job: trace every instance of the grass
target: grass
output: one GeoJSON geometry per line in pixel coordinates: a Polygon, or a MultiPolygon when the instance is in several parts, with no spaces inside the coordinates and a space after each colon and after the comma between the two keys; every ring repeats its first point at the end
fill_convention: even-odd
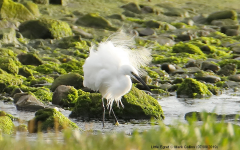
{"type": "Polygon", "coordinates": [[[1,150],[43,150],[76,150],[74,149],[83,150],[137,150],[160,149],[182,149],[202,149],[235,150],[239,149],[240,145],[240,127],[231,123],[226,123],[223,121],[217,122],[215,115],[210,115],[206,113],[202,113],[201,117],[203,121],[201,122],[197,122],[196,115],[188,119],[188,123],[183,123],[177,122],[173,125],[169,126],[164,125],[163,123],[159,122],[159,129],[151,129],[147,131],[140,133],[138,131],[134,131],[131,135],[127,135],[123,133],[95,134],[87,131],[83,132],[68,130],[63,131],[64,139],[63,141],[56,140],[57,138],[58,132],[56,132],[56,136],[52,137],[52,140],[43,140],[42,133],[39,133],[39,138],[35,141],[27,141],[24,137],[17,140],[13,138],[4,136],[0,143],[1,150]]]}

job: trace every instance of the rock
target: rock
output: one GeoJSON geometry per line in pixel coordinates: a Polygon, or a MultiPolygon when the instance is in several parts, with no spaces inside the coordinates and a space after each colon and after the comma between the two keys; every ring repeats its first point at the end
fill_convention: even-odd
{"type": "Polygon", "coordinates": [[[4,73],[0,73],[0,88],[0,92],[3,92],[5,89],[6,88],[9,86],[14,86],[12,85],[16,86],[20,85],[24,82],[23,81],[20,77],[16,77],[15,75],[9,74],[5,72],[1,69],[0,68],[0,72],[2,71],[4,73]]]}
{"type": "Polygon", "coordinates": [[[90,14],[87,14],[79,18],[76,22],[77,25],[80,25],[88,27],[98,28],[110,30],[116,31],[118,29],[114,27],[113,27],[110,22],[106,20],[106,19],[102,17],[97,14],[93,13],[88,13],[90,14]]]}
{"type": "Polygon", "coordinates": [[[143,5],[140,5],[141,11],[141,12],[145,14],[148,13],[154,13],[154,9],[152,7],[143,5]]]}
{"type": "Polygon", "coordinates": [[[36,55],[35,54],[27,53],[29,54],[22,53],[17,56],[17,57],[20,62],[24,65],[31,65],[38,66],[43,64],[42,60],[36,55]]]}
{"type": "Polygon", "coordinates": [[[219,75],[226,75],[224,76],[234,75],[235,74],[237,70],[237,66],[234,64],[227,64],[223,66],[217,73],[219,75]]]}
{"type": "Polygon", "coordinates": [[[176,39],[179,41],[188,41],[193,39],[193,36],[190,34],[179,34],[181,35],[177,35],[176,39]]]}
{"type": "Polygon", "coordinates": [[[72,28],[72,30],[75,35],[79,35],[84,38],[91,39],[93,38],[93,35],[90,33],[88,33],[81,29],[77,27],[73,27],[75,28],[72,28]]]}
{"type": "Polygon", "coordinates": [[[42,109],[37,111],[34,118],[28,122],[28,131],[31,133],[36,133],[39,129],[42,131],[46,131],[50,129],[60,131],[63,129],[69,128],[72,129],[79,129],[77,125],[66,117],[60,112],[56,109],[48,108],[46,109],[42,109]]]}
{"type": "Polygon", "coordinates": [[[189,67],[187,68],[186,68],[188,73],[193,74],[200,72],[202,71],[197,67],[189,67]]]}
{"type": "Polygon", "coordinates": [[[76,102],[78,97],[78,93],[76,89],[75,88],[70,86],[61,85],[57,87],[53,94],[52,100],[52,104],[54,104],[66,107],[70,107],[74,106],[75,102],[76,102]]]}
{"type": "Polygon", "coordinates": [[[228,36],[235,36],[239,35],[239,31],[235,29],[228,29],[225,34],[228,36]]]}
{"type": "Polygon", "coordinates": [[[223,19],[228,19],[237,20],[237,12],[233,10],[228,10],[226,11],[221,11],[215,12],[209,15],[207,19],[207,22],[210,23],[214,20],[223,19]]]}
{"type": "Polygon", "coordinates": [[[0,0],[0,16],[1,20],[6,19],[15,19],[23,21],[27,20],[34,19],[34,15],[23,5],[19,3],[16,3],[11,0],[0,0]]]}
{"type": "Polygon", "coordinates": [[[18,75],[21,75],[25,77],[33,76],[32,71],[29,71],[31,70],[26,67],[21,67],[23,68],[19,68],[18,75]]]}
{"type": "Polygon", "coordinates": [[[206,84],[208,88],[208,89],[211,93],[215,95],[219,95],[223,93],[222,92],[221,88],[218,87],[213,85],[214,84],[206,84]]]}
{"type": "Polygon", "coordinates": [[[6,29],[1,29],[0,32],[0,37],[1,43],[7,44],[12,43],[18,43],[16,36],[16,32],[15,29],[11,28],[4,28],[6,29]]]}
{"type": "Polygon", "coordinates": [[[48,5],[49,4],[49,0],[33,0],[34,3],[39,4],[43,4],[48,5]]]}
{"type": "MultiPolygon", "coordinates": [[[[127,94],[122,97],[122,102],[124,106],[124,108],[118,108],[114,102],[113,105],[113,109],[116,115],[119,119],[149,119],[152,117],[156,119],[163,119],[164,117],[161,107],[157,101],[157,100],[152,97],[148,95],[144,92],[139,90],[135,87],[132,87],[131,91],[127,94]]],[[[101,98],[102,98],[101,94],[97,93],[93,93],[83,92],[82,90],[82,92],[79,96],[78,100],[70,116],[71,117],[95,118],[102,118],[102,103],[101,98]]],[[[110,118],[110,116],[106,114],[106,118],[110,118]]]]}
{"type": "Polygon", "coordinates": [[[14,101],[16,104],[17,109],[20,110],[36,111],[40,109],[41,109],[45,108],[44,104],[41,102],[34,96],[30,94],[20,93],[18,93],[14,95],[14,101]]]}
{"type": "Polygon", "coordinates": [[[227,19],[217,19],[219,20],[214,20],[210,23],[213,25],[221,27],[223,26],[227,26],[238,25],[238,21],[237,20],[227,19]]]}
{"type": "Polygon", "coordinates": [[[240,82],[240,74],[235,74],[237,75],[232,75],[228,76],[228,79],[232,81],[240,82]]]}
{"type": "Polygon", "coordinates": [[[174,30],[177,28],[172,25],[168,23],[154,20],[150,20],[145,22],[144,21],[145,26],[149,28],[157,28],[161,30],[174,30]]]}
{"type": "Polygon", "coordinates": [[[41,15],[38,8],[38,7],[39,6],[34,3],[30,1],[26,1],[28,2],[24,2],[23,4],[34,16],[39,17],[41,15]]]}
{"type": "Polygon", "coordinates": [[[167,7],[167,11],[163,13],[165,14],[163,15],[170,16],[174,16],[185,17],[189,17],[189,15],[188,11],[185,10],[180,8],[171,7],[167,7]]]}
{"type": "Polygon", "coordinates": [[[197,61],[192,59],[190,59],[185,65],[186,68],[191,67],[196,67],[200,68],[202,62],[197,61]]]}
{"type": "Polygon", "coordinates": [[[13,122],[10,117],[6,116],[0,116],[0,127],[1,133],[5,134],[9,134],[10,135],[14,133],[15,133],[15,127],[13,123],[13,122]]]}
{"type": "Polygon", "coordinates": [[[138,14],[142,13],[140,6],[133,2],[131,2],[125,5],[121,6],[121,8],[125,8],[124,9],[138,14]]]}
{"type": "Polygon", "coordinates": [[[206,70],[210,70],[214,72],[215,73],[220,70],[220,67],[217,65],[207,61],[203,61],[201,66],[201,70],[208,71],[206,70]]]}
{"type": "Polygon", "coordinates": [[[174,65],[166,63],[165,63],[161,65],[161,69],[167,72],[167,73],[171,73],[175,71],[176,69],[176,67],[174,65]]]}
{"type": "Polygon", "coordinates": [[[68,0],[49,0],[49,3],[52,4],[58,4],[64,6],[66,6],[68,4],[68,0]]]}
{"type": "Polygon", "coordinates": [[[50,19],[42,18],[38,20],[32,20],[24,22],[19,26],[19,31],[25,38],[34,39],[59,39],[64,37],[73,35],[72,31],[68,23],[61,21],[53,19],[50,19]]]}
{"type": "Polygon", "coordinates": [[[139,36],[147,36],[155,34],[155,31],[154,30],[150,28],[145,28],[143,29],[141,28],[136,29],[138,30],[139,36]]]}
{"type": "Polygon", "coordinates": [[[110,15],[109,18],[120,20],[122,21],[125,20],[125,16],[120,14],[112,14],[114,15],[110,15]]]}
{"type": "Polygon", "coordinates": [[[229,26],[222,26],[221,28],[221,32],[226,34],[229,29],[233,29],[238,30],[240,26],[238,25],[233,25],[229,26]]]}
{"type": "Polygon", "coordinates": [[[223,87],[234,88],[240,88],[240,82],[232,81],[226,81],[223,87]]]}
{"type": "Polygon", "coordinates": [[[55,91],[56,88],[60,85],[65,85],[74,86],[74,88],[78,89],[83,87],[83,76],[80,75],[76,73],[68,73],[70,74],[66,74],[59,76],[61,77],[56,78],[52,84],[51,88],[49,88],[53,91],[55,91]]]}
{"type": "Polygon", "coordinates": [[[17,125],[16,130],[19,132],[28,132],[27,125],[23,124],[22,124],[18,126],[17,125]]]}
{"type": "Polygon", "coordinates": [[[0,57],[0,68],[5,71],[12,74],[18,74],[18,65],[16,61],[15,61],[10,57],[0,57]]]}
{"type": "Polygon", "coordinates": [[[184,53],[184,52],[192,54],[204,55],[204,54],[198,46],[188,43],[184,43],[180,42],[179,43],[174,45],[173,48],[172,52],[175,53],[184,53]]]}
{"type": "Polygon", "coordinates": [[[156,36],[152,35],[154,36],[148,37],[151,41],[155,41],[159,43],[160,45],[171,46],[175,45],[175,44],[174,40],[171,39],[167,37],[163,36],[156,36]]]}
{"type": "Polygon", "coordinates": [[[205,75],[203,76],[196,76],[195,79],[204,81],[210,83],[215,83],[221,81],[221,78],[213,75],[205,75]]]}
{"type": "Polygon", "coordinates": [[[18,30],[18,26],[20,25],[20,22],[16,20],[7,20],[3,19],[5,20],[0,20],[0,28],[2,29],[7,28],[11,29],[9,28],[13,28],[14,30],[18,30]]]}
{"type": "Polygon", "coordinates": [[[200,82],[195,79],[189,78],[188,78],[184,80],[178,88],[177,91],[177,97],[181,97],[196,98],[210,97],[212,94],[208,89],[208,87],[204,84],[200,82]]]}

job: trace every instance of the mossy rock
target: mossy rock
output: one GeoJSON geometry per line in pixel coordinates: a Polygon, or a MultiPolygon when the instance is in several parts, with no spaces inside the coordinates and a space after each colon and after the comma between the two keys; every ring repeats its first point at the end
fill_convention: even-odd
{"type": "Polygon", "coordinates": [[[43,62],[36,54],[27,53],[29,54],[22,53],[17,56],[19,61],[24,65],[31,65],[38,66],[44,63],[43,62]]]}
{"type": "Polygon", "coordinates": [[[52,101],[52,94],[53,96],[52,92],[47,88],[41,87],[39,88],[38,88],[36,92],[33,92],[33,93],[39,100],[43,102],[47,102],[52,101]]]}
{"type": "Polygon", "coordinates": [[[12,43],[17,43],[16,33],[15,29],[11,28],[4,28],[6,29],[1,29],[0,32],[0,37],[1,43],[7,44],[12,43]]]}
{"type": "Polygon", "coordinates": [[[91,13],[87,14],[79,18],[76,22],[76,24],[81,25],[88,27],[92,27],[97,28],[106,29],[115,31],[118,29],[114,27],[113,27],[109,21],[108,21],[104,18],[95,13],[91,13]]]}
{"type": "Polygon", "coordinates": [[[36,71],[40,73],[46,74],[50,74],[56,72],[61,74],[65,74],[66,72],[65,70],[59,67],[59,64],[53,62],[49,62],[44,64],[43,64],[36,67],[36,71]]]}
{"type": "Polygon", "coordinates": [[[213,20],[224,19],[228,19],[237,20],[237,16],[238,16],[236,11],[232,10],[227,10],[225,11],[221,11],[215,12],[209,15],[207,19],[207,22],[211,23],[213,20]]]}
{"type": "Polygon", "coordinates": [[[217,73],[218,75],[222,75],[226,76],[235,75],[237,71],[237,65],[236,65],[232,63],[228,63],[230,64],[225,64],[217,73]]]}
{"type": "Polygon", "coordinates": [[[33,76],[33,70],[30,69],[26,67],[21,67],[23,68],[19,68],[18,75],[21,75],[25,77],[33,76]]]}
{"type": "Polygon", "coordinates": [[[173,46],[172,52],[175,53],[182,53],[187,52],[185,53],[193,54],[204,55],[204,54],[199,47],[189,43],[183,43],[181,42],[173,46]]]}
{"type": "Polygon", "coordinates": [[[37,5],[34,3],[30,1],[26,1],[28,2],[24,2],[23,4],[34,16],[39,17],[41,15],[39,11],[38,5],[37,5]]]}
{"type": "Polygon", "coordinates": [[[133,2],[131,2],[125,5],[121,6],[121,8],[125,8],[124,9],[135,13],[140,14],[142,13],[141,9],[139,5],[133,2]]]}
{"type": "Polygon", "coordinates": [[[11,58],[7,57],[0,57],[0,68],[4,70],[9,73],[14,74],[18,74],[18,68],[19,70],[17,63],[10,57],[11,58]]]}
{"type": "Polygon", "coordinates": [[[54,129],[59,131],[60,130],[68,128],[75,129],[79,129],[77,125],[66,117],[60,112],[56,109],[48,108],[47,109],[43,109],[39,110],[35,113],[35,117],[31,120],[28,123],[28,130],[30,133],[34,133],[38,131],[39,128],[41,131],[45,131],[49,129],[54,129]]]}
{"type": "Polygon", "coordinates": [[[59,20],[42,18],[38,20],[32,20],[24,22],[19,26],[19,32],[25,37],[31,39],[59,39],[68,36],[72,36],[73,34],[71,29],[68,23],[59,20]]]}
{"type": "Polygon", "coordinates": [[[5,48],[0,48],[0,56],[6,56],[9,57],[7,56],[15,57],[16,55],[12,50],[5,48]]]}
{"type": "Polygon", "coordinates": [[[67,63],[62,63],[60,66],[60,68],[62,68],[68,72],[70,72],[78,70],[82,70],[82,67],[84,63],[83,61],[70,60],[72,61],[68,61],[67,63]]]}
{"type": "Polygon", "coordinates": [[[10,19],[25,20],[23,21],[27,20],[34,19],[34,15],[23,5],[19,3],[14,2],[11,0],[0,0],[0,18],[3,19],[10,19]]]}
{"type": "Polygon", "coordinates": [[[12,115],[0,110],[0,116],[7,116],[13,121],[18,119],[19,118],[15,117],[12,115]]]}
{"type": "Polygon", "coordinates": [[[49,0],[33,0],[34,3],[39,4],[43,4],[48,5],[49,4],[49,0]]]}
{"type": "Polygon", "coordinates": [[[50,89],[53,91],[60,85],[68,85],[72,86],[77,89],[82,88],[83,86],[83,76],[80,75],[76,73],[68,73],[70,74],[66,74],[59,76],[61,77],[56,78],[52,84],[50,89]]]}
{"type": "MultiPolygon", "coordinates": [[[[124,108],[118,108],[116,104],[117,103],[113,103],[113,107],[112,107],[117,117],[123,119],[148,119],[152,118],[159,119],[164,119],[164,115],[160,105],[159,105],[158,101],[144,92],[140,90],[135,87],[132,87],[131,91],[127,94],[122,97],[122,102],[124,106],[124,108]]],[[[102,118],[102,114],[103,110],[102,105],[101,94],[97,93],[90,93],[79,90],[79,97],[71,114],[70,113],[70,117],[98,118],[102,118]]],[[[106,118],[110,118],[110,116],[106,114],[106,118]]],[[[105,103],[106,105],[106,100],[105,103]]]]}
{"type": "Polygon", "coordinates": [[[10,117],[6,116],[0,116],[0,128],[1,132],[5,134],[10,134],[8,135],[15,133],[15,127],[10,117]]]}
{"type": "Polygon", "coordinates": [[[195,98],[199,98],[208,97],[212,96],[212,94],[208,89],[208,87],[204,84],[200,82],[195,79],[189,78],[188,78],[184,80],[178,88],[177,91],[177,97],[182,97],[195,98]]]}
{"type": "Polygon", "coordinates": [[[17,86],[22,84],[23,80],[20,76],[16,76],[16,75],[9,74],[0,69],[0,72],[3,72],[1,73],[0,74],[0,92],[3,92],[8,86],[12,86],[16,85],[17,86]]]}

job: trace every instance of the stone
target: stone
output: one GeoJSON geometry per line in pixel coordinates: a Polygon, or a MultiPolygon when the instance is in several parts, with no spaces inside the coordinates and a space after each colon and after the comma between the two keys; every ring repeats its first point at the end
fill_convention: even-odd
{"type": "Polygon", "coordinates": [[[223,19],[228,19],[237,20],[237,12],[233,10],[225,10],[227,11],[222,11],[214,12],[209,15],[207,19],[207,22],[210,23],[214,20],[223,19]]]}
{"type": "Polygon", "coordinates": [[[55,91],[56,88],[60,85],[67,85],[72,86],[77,89],[82,88],[83,86],[83,76],[80,75],[76,73],[68,73],[70,74],[66,74],[62,75],[55,79],[53,83],[52,84],[50,89],[53,91],[55,91]]]}
{"type": "Polygon", "coordinates": [[[208,71],[206,70],[210,70],[214,72],[215,73],[220,70],[220,67],[217,65],[207,61],[203,61],[201,66],[201,70],[208,71]]]}
{"type": "Polygon", "coordinates": [[[133,2],[131,2],[127,4],[120,7],[122,8],[129,11],[139,14],[142,13],[140,6],[133,2]]]}
{"type": "MultiPolygon", "coordinates": [[[[132,87],[131,91],[127,94],[122,97],[122,102],[124,106],[124,108],[118,108],[116,104],[117,103],[113,103],[113,107],[112,107],[114,111],[116,116],[120,119],[149,119],[151,118],[160,119],[160,120],[164,118],[164,115],[160,105],[159,104],[156,99],[146,94],[145,92],[141,91],[135,87],[132,87]]],[[[82,90],[82,92],[79,96],[78,100],[71,114],[70,113],[70,117],[80,117],[89,119],[90,118],[102,118],[102,103],[101,98],[102,98],[101,94],[97,93],[93,93],[83,92],[82,90]]],[[[106,118],[112,118],[108,115],[106,115],[106,118]]]]}
{"type": "Polygon", "coordinates": [[[88,14],[87,14],[79,18],[76,22],[77,25],[80,25],[88,27],[98,28],[110,30],[116,31],[118,29],[114,27],[113,27],[111,23],[107,20],[98,14],[94,13],[90,13],[88,14]]]}
{"type": "Polygon", "coordinates": [[[141,28],[139,29],[138,27],[137,31],[138,29],[139,36],[147,36],[155,34],[155,31],[154,30],[150,28],[146,28],[142,29],[141,28]]]}
{"type": "Polygon", "coordinates": [[[60,112],[55,108],[45,108],[47,109],[42,109],[37,111],[34,118],[28,122],[28,131],[31,133],[35,133],[39,130],[42,131],[46,131],[50,129],[60,131],[63,129],[68,129],[66,128],[73,129],[79,129],[79,127],[73,122],[66,117],[60,112]]]}
{"type": "Polygon", "coordinates": [[[223,66],[217,73],[219,75],[226,75],[224,76],[234,75],[235,74],[237,70],[237,66],[234,64],[227,64],[223,66]]]}
{"type": "Polygon", "coordinates": [[[38,5],[37,5],[34,3],[30,1],[26,1],[28,2],[24,2],[23,4],[34,16],[39,17],[41,15],[39,11],[38,5]]]}
{"type": "Polygon", "coordinates": [[[53,94],[52,100],[52,104],[60,105],[61,106],[66,107],[70,107],[74,106],[74,104],[77,100],[78,94],[77,90],[73,87],[71,86],[61,85],[59,86],[55,89],[55,90],[53,94]]]}
{"type": "Polygon", "coordinates": [[[50,5],[51,4],[54,4],[57,5],[55,4],[65,6],[67,5],[69,1],[67,0],[49,0],[50,5]]]}
{"type": "Polygon", "coordinates": [[[174,65],[166,63],[162,64],[161,65],[161,69],[167,72],[167,73],[171,73],[175,71],[176,71],[176,67],[174,65]]]}
{"type": "Polygon", "coordinates": [[[221,28],[221,32],[226,34],[229,29],[232,29],[239,30],[240,25],[239,27],[239,25],[232,25],[230,26],[222,26],[221,28]]]}
{"type": "Polygon", "coordinates": [[[43,62],[37,55],[29,53],[28,54],[22,53],[18,55],[17,56],[18,60],[24,65],[31,65],[38,66],[43,64],[43,62]]]}
{"type": "Polygon", "coordinates": [[[41,4],[48,5],[49,4],[49,0],[33,0],[33,2],[37,4],[41,4]]]}
{"type": "Polygon", "coordinates": [[[228,29],[225,34],[228,36],[238,36],[239,34],[239,30],[233,29],[228,29]]]}
{"type": "Polygon", "coordinates": [[[16,36],[16,32],[14,28],[4,28],[6,29],[1,29],[0,32],[0,40],[1,40],[0,42],[5,44],[14,43],[18,43],[16,36]]]}
{"type": "Polygon", "coordinates": [[[212,94],[208,89],[208,87],[204,84],[200,82],[195,79],[190,78],[186,78],[181,84],[178,88],[177,91],[177,97],[181,97],[194,98],[199,98],[208,97],[212,96],[212,94]]]}
{"type": "Polygon", "coordinates": [[[19,31],[25,38],[34,39],[59,39],[64,37],[71,36],[73,35],[72,31],[68,23],[61,21],[53,19],[50,19],[43,18],[36,20],[32,20],[24,22],[19,26],[19,31]]]}
{"type": "Polygon", "coordinates": [[[208,83],[215,83],[221,81],[221,78],[213,75],[205,75],[203,76],[196,76],[195,79],[207,82],[208,83]]]}
{"type": "Polygon", "coordinates": [[[14,95],[14,102],[16,102],[16,106],[18,110],[24,110],[33,111],[37,111],[37,110],[45,108],[44,104],[37,99],[36,97],[30,94],[20,93],[18,93],[14,95]],[[18,96],[19,95],[21,96],[18,96]]]}
{"type": "Polygon", "coordinates": [[[14,2],[11,0],[0,0],[0,18],[1,20],[6,19],[16,19],[22,21],[34,19],[34,16],[23,4],[14,2]]]}
{"type": "Polygon", "coordinates": [[[186,17],[186,18],[190,16],[188,12],[188,11],[185,10],[180,8],[172,7],[167,7],[167,11],[164,12],[164,15],[169,16],[173,16],[186,17]]]}
{"type": "Polygon", "coordinates": [[[232,81],[240,82],[240,74],[235,74],[237,75],[232,75],[228,76],[228,79],[232,81]]]}

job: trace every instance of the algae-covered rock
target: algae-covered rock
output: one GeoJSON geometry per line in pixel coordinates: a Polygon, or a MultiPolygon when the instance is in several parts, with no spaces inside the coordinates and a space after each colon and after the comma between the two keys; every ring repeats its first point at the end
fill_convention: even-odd
{"type": "Polygon", "coordinates": [[[0,116],[0,129],[2,133],[7,134],[11,134],[15,133],[15,127],[10,117],[6,116],[0,116]]]}
{"type": "Polygon", "coordinates": [[[40,65],[36,67],[36,71],[37,71],[44,74],[50,74],[56,72],[61,74],[65,74],[66,72],[64,69],[60,68],[58,64],[56,63],[51,62],[47,63],[40,65]]]}
{"type": "Polygon", "coordinates": [[[47,88],[41,87],[42,88],[38,88],[37,91],[33,92],[33,93],[40,101],[44,102],[45,100],[45,102],[52,101],[52,95],[53,95],[51,91],[47,88]]]}
{"type": "Polygon", "coordinates": [[[11,57],[0,57],[0,68],[9,73],[14,74],[18,74],[18,65],[16,64],[16,60],[15,62],[11,57]]]}
{"type": "Polygon", "coordinates": [[[49,3],[52,4],[58,4],[64,6],[66,6],[67,5],[69,0],[49,0],[49,3]]]}
{"type": "Polygon", "coordinates": [[[80,75],[76,73],[68,73],[70,74],[66,74],[59,76],[61,77],[56,78],[52,84],[51,89],[53,91],[60,85],[67,85],[74,86],[74,88],[78,89],[83,87],[83,76],[80,75]]]}
{"type": "Polygon", "coordinates": [[[21,75],[25,77],[33,76],[33,70],[30,69],[26,67],[21,67],[23,68],[19,68],[18,75],[21,75]]]}
{"type": "Polygon", "coordinates": [[[29,54],[22,53],[17,56],[20,62],[24,65],[31,65],[38,66],[44,63],[42,61],[36,54],[27,53],[29,54]]]}
{"type": "Polygon", "coordinates": [[[1,69],[0,70],[0,92],[3,92],[5,89],[6,88],[9,86],[10,86],[17,85],[15,86],[21,85],[23,81],[21,77],[15,75],[9,74],[4,71],[1,69]]]}
{"type": "Polygon", "coordinates": [[[228,63],[224,65],[217,73],[219,75],[223,75],[227,76],[236,74],[237,69],[237,65],[233,63],[229,63],[228,65],[228,63]]]}
{"type": "Polygon", "coordinates": [[[138,14],[142,13],[141,9],[139,5],[133,2],[131,2],[125,5],[121,6],[121,8],[125,8],[124,9],[138,14]]]}
{"type": "Polygon", "coordinates": [[[99,14],[94,13],[90,13],[88,14],[87,14],[79,18],[76,22],[76,24],[81,25],[88,27],[92,27],[106,29],[116,31],[114,30],[118,30],[116,28],[111,25],[111,23],[104,18],[99,15],[99,14]]]}
{"type": "Polygon", "coordinates": [[[70,86],[61,85],[57,87],[53,94],[52,100],[52,104],[60,105],[65,107],[69,107],[74,106],[75,102],[76,103],[78,96],[78,92],[74,87],[70,86]]]}
{"type": "Polygon", "coordinates": [[[4,28],[6,29],[1,29],[0,32],[0,39],[2,43],[6,44],[13,43],[17,43],[16,32],[13,28],[4,28]]]}
{"type": "Polygon", "coordinates": [[[66,117],[60,112],[56,109],[46,108],[48,109],[43,109],[39,110],[35,113],[35,117],[31,120],[28,123],[28,129],[30,133],[33,133],[38,131],[38,129],[41,131],[45,131],[49,129],[54,129],[59,131],[59,130],[67,128],[75,129],[79,129],[77,125],[66,117]]]}
{"type": "Polygon", "coordinates": [[[192,54],[204,55],[204,54],[199,47],[189,43],[183,43],[181,42],[173,46],[173,48],[172,52],[175,53],[184,53],[184,52],[192,54]]]}
{"type": "Polygon", "coordinates": [[[236,11],[232,10],[227,10],[225,11],[221,11],[215,12],[209,15],[207,19],[207,20],[210,24],[213,20],[224,19],[228,19],[237,20],[237,16],[238,16],[236,11]]]}
{"type": "Polygon", "coordinates": [[[34,15],[23,5],[19,3],[14,2],[11,0],[0,0],[0,18],[3,19],[10,19],[27,20],[34,19],[34,15]]]}
{"type": "Polygon", "coordinates": [[[13,120],[17,120],[19,118],[12,116],[14,115],[12,115],[0,110],[0,116],[8,116],[13,122],[13,120]]]}
{"type": "Polygon", "coordinates": [[[42,18],[38,20],[32,20],[24,22],[19,26],[19,32],[25,37],[31,39],[60,39],[60,38],[73,35],[72,31],[68,23],[61,21],[53,19],[50,19],[42,18]]]}
{"type": "Polygon", "coordinates": [[[209,97],[213,94],[208,90],[208,87],[204,84],[200,82],[195,79],[189,78],[188,78],[184,80],[178,88],[177,91],[177,97],[181,97],[196,98],[209,97]]]}
{"type": "Polygon", "coordinates": [[[33,0],[34,3],[39,4],[43,4],[48,5],[49,4],[49,0],[33,0]]]}
{"type": "MultiPolygon", "coordinates": [[[[115,113],[118,118],[127,119],[149,119],[152,117],[156,119],[164,119],[164,115],[160,105],[159,104],[156,99],[148,95],[144,92],[140,90],[135,87],[132,87],[132,90],[127,94],[122,97],[122,102],[124,106],[124,108],[118,108],[114,102],[113,107],[115,113]]],[[[91,94],[87,92],[79,91],[79,97],[71,114],[70,113],[70,117],[98,118],[102,118],[102,111],[103,111],[101,98],[102,98],[101,94],[97,93],[91,93],[91,94]]],[[[110,118],[110,115],[106,115],[107,118],[110,118]]]]}
{"type": "Polygon", "coordinates": [[[38,10],[38,5],[37,5],[34,3],[30,1],[26,1],[28,2],[24,2],[23,4],[34,16],[39,17],[40,15],[39,8],[38,10]]]}

